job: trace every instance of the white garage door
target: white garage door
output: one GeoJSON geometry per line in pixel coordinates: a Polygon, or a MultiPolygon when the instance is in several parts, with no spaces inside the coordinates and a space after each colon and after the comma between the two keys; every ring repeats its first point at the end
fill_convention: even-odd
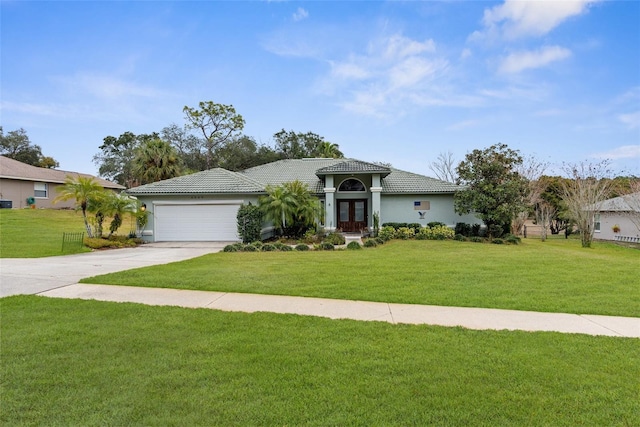
{"type": "Polygon", "coordinates": [[[154,206],[155,236],[155,241],[238,241],[237,228],[237,214],[240,204],[231,203],[229,204],[162,204],[154,206]]]}

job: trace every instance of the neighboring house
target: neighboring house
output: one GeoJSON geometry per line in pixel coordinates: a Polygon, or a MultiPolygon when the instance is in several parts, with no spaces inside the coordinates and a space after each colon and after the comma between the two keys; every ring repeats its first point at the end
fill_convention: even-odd
{"type": "Polygon", "coordinates": [[[594,217],[594,238],[604,240],[623,241],[640,243],[640,192],[638,192],[602,201],[595,210],[594,217]]]}
{"type": "Polygon", "coordinates": [[[6,206],[10,200],[12,208],[21,208],[28,207],[27,199],[34,198],[36,208],[71,208],[75,206],[75,200],[61,201],[53,205],[53,201],[57,196],[57,188],[63,185],[67,176],[76,177],[80,176],[94,178],[97,183],[106,189],[119,190],[125,190],[124,186],[86,174],[36,167],[0,155],[0,198],[6,206]]]}
{"type": "Polygon", "coordinates": [[[372,228],[374,212],[379,214],[380,222],[401,222],[426,224],[433,221],[439,221],[453,227],[456,222],[477,223],[481,222],[473,215],[460,216],[454,212],[453,193],[460,188],[454,184],[412,173],[352,159],[309,159],[282,160],[237,172],[217,168],[129,189],[127,193],[138,198],[149,213],[147,226],[142,234],[147,241],[238,241],[236,215],[241,203],[258,203],[259,196],[266,194],[265,189],[268,185],[276,186],[296,180],[308,184],[311,193],[318,197],[324,209],[323,227],[328,231],[359,232],[372,228]]]}

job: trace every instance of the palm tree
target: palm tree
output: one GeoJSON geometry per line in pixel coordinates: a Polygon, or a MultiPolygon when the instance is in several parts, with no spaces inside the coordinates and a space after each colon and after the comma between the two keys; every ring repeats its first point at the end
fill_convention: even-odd
{"type": "Polygon", "coordinates": [[[102,202],[102,210],[104,214],[112,217],[109,229],[110,232],[108,237],[112,236],[122,224],[122,218],[125,213],[133,213],[136,209],[137,205],[134,199],[124,193],[116,193],[109,190],[105,195],[105,197],[102,202]]]}
{"type": "Polygon", "coordinates": [[[322,141],[316,148],[316,157],[323,158],[343,158],[344,154],[339,150],[339,145],[331,143],[327,141],[322,141]]]}
{"type": "Polygon", "coordinates": [[[180,159],[174,148],[168,143],[159,139],[155,139],[144,142],[136,153],[133,163],[133,175],[143,184],[155,182],[166,179],[172,178],[181,175],[182,171],[180,159]]]}
{"type": "Polygon", "coordinates": [[[295,200],[291,193],[282,186],[275,187],[271,186],[266,187],[267,195],[259,198],[260,208],[264,214],[267,220],[273,221],[274,225],[280,232],[281,235],[287,225],[287,221],[291,221],[296,204],[295,200]]]}
{"type": "Polygon", "coordinates": [[[279,187],[268,186],[266,190],[268,195],[260,197],[260,208],[265,215],[266,219],[273,221],[275,227],[279,230],[280,234],[284,234],[284,230],[289,226],[294,234],[299,234],[310,225],[313,225],[320,214],[320,205],[317,199],[311,195],[308,185],[296,180],[296,181],[285,183],[279,187]]]}
{"type": "Polygon", "coordinates": [[[54,199],[54,203],[71,199],[76,199],[76,208],[79,208],[82,212],[86,230],[88,237],[93,237],[87,218],[87,208],[92,198],[96,197],[103,189],[92,177],[85,177],[79,176],[75,178],[67,176],[63,186],[58,189],[59,195],[54,199]]]}

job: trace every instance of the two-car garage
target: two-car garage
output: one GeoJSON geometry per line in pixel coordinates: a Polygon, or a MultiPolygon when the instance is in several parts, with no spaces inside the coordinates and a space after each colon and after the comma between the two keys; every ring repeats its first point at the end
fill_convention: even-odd
{"type": "Polygon", "coordinates": [[[220,200],[199,203],[183,202],[157,202],[153,203],[154,240],[158,242],[165,241],[239,241],[237,230],[237,213],[242,201],[234,200],[220,200]]]}

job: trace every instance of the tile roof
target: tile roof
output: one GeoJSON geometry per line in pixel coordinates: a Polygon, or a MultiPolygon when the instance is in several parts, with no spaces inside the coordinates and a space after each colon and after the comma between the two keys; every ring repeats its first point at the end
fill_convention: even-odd
{"type": "Polygon", "coordinates": [[[67,176],[76,177],[80,176],[94,178],[96,182],[105,188],[116,189],[125,189],[124,186],[114,183],[92,175],[68,171],[54,169],[42,168],[26,164],[4,156],[0,156],[0,178],[39,182],[54,183],[64,183],[67,176]]]}
{"type": "Polygon", "coordinates": [[[316,171],[316,175],[321,176],[332,174],[367,173],[379,173],[384,176],[388,175],[391,171],[388,167],[362,161],[349,159],[336,164],[319,169],[316,171]]]}
{"type": "Polygon", "coordinates": [[[460,188],[454,184],[417,174],[351,159],[310,159],[286,159],[258,166],[239,172],[233,172],[218,168],[128,189],[128,193],[133,195],[156,194],[219,194],[264,193],[267,186],[272,185],[276,186],[296,180],[306,183],[312,193],[319,195],[323,194],[324,182],[318,176],[329,174],[354,173],[380,173],[382,177],[382,194],[452,193],[460,188]]]}
{"type": "Polygon", "coordinates": [[[603,212],[640,212],[640,192],[634,193],[617,197],[603,201],[600,205],[595,208],[588,209],[603,212]]]}
{"type": "Polygon", "coordinates": [[[220,168],[212,169],[178,177],[136,187],[127,190],[128,194],[134,195],[157,194],[210,194],[225,193],[229,194],[252,193],[260,193],[264,192],[264,185],[256,181],[239,173],[220,168]]]}
{"type": "Polygon", "coordinates": [[[395,194],[438,193],[452,193],[459,189],[457,185],[425,176],[393,168],[386,167],[353,159],[288,159],[254,167],[240,172],[258,181],[272,185],[277,185],[297,179],[308,184],[311,191],[322,195],[324,184],[317,176],[333,173],[381,173],[382,178],[382,194],[395,194]]]}
{"type": "Polygon", "coordinates": [[[387,177],[382,180],[382,194],[405,194],[428,193],[452,193],[462,188],[455,184],[422,175],[417,174],[393,168],[391,168],[391,172],[387,177]]]}

